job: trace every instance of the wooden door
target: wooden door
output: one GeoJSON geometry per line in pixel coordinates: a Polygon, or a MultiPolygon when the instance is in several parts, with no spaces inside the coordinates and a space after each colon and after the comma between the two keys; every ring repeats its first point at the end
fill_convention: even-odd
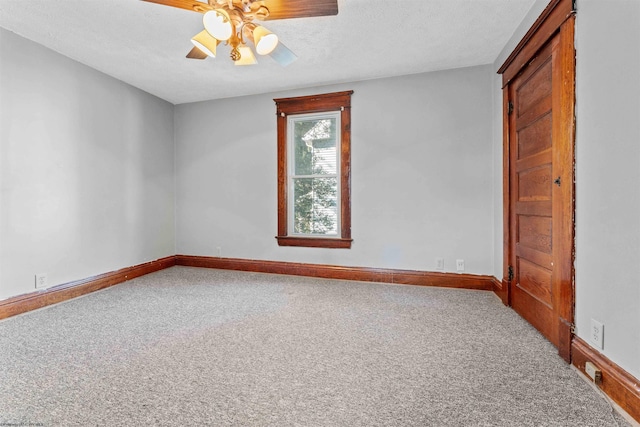
{"type": "Polygon", "coordinates": [[[542,43],[538,41],[538,47],[504,86],[505,108],[505,208],[506,216],[505,257],[509,303],[518,313],[535,327],[554,345],[565,360],[570,361],[570,346],[572,337],[574,299],[573,295],[574,183],[574,87],[575,53],[573,47],[573,16],[571,15],[542,43]]]}
{"type": "Polygon", "coordinates": [[[509,205],[512,229],[510,239],[512,254],[510,265],[513,277],[511,281],[511,306],[548,338],[554,345],[558,346],[557,316],[554,309],[552,278],[553,274],[553,233],[555,228],[553,218],[553,189],[555,177],[553,166],[553,133],[552,78],[553,64],[552,49],[557,43],[557,36],[546,46],[533,63],[509,85],[510,111],[510,175],[511,187],[509,205]]]}

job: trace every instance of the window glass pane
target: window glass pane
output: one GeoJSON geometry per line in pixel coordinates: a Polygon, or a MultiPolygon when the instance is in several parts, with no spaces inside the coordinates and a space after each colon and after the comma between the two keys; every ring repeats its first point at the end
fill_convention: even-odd
{"type": "Polygon", "coordinates": [[[306,175],[337,174],[336,126],[337,122],[336,118],[321,118],[319,119],[311,119],[295,120],[294,125],[295,175],[306,175]]]}
{"type": "Polygon", "coordinates": [[[324,235],[337,234],[337,178],[293,178],[294,192],[293,210],[294,222],[294,233],[299,234],[317,234],[324,235]]]}

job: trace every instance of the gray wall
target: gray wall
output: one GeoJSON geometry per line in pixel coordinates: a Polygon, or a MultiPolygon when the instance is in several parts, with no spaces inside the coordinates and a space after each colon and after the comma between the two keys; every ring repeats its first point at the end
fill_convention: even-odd
{"type": "Polygon", "coordinates": [[[491,67],[483,66],[280,93],[180,105],[175,108],[176,149],[177,251],[182,254],[217,255],[216,247],[221,247],[222,256],[264,260],[276,260],[357,266],[434,270],[436,257],[444,257],[446,271],[455,271],[455,258],[464,259],[469,273],[492,274],[493,260],[492,164],[491,67]],[[275,237],[277,228],[277,174],[275,98],[337,91],[353,89],[352,106],[352,226],[353,248],[348,250],[278,247],[275,237]]]}
{"type": "MultiPolygon", "coordinates": [[[[640,377],[640,77],[640,2],[636,0],[578,0],[576,24],[576,197],[576,282],[575,286],[576,304],[575,322],[577,335],[596,348],[595,344],[589,339],[590,321],[594,319],[604,323],[604,348],[601,352],[635,377],[640,377]]],[[[494,142],[495,234],[494,239],[496,251],[494,271],[497,277],[501,277],[502,259],[502,217],[502,183],[501,154],[502,105],[494,101],[494,142]]],[[[547,4],[546,0],[537,2],[495,62],[494,69],[499,67],[547,4]]],[[[498,75],[494,79],[494,92],[500,97],[500,79],[498,75]]]]}
{"type": "Polygon", "coordinates": [[[596,319],[604,324],[604,354],[637,378],[640,378],[640,0],[619,0],[607,2],[595,0],[579,0],[576,31],[577,66],[576,75],[577,92],[576,171],[576,322],[578,336],[589,342],[590,319],[596,319]]]}
{"type": "Polygon", "coordinates": [[[173,105],[91,69],[0,28],[0,299],[34,291],[34,273],[48,273],[49,285],[61,284],[174,254],[173,105]]]}

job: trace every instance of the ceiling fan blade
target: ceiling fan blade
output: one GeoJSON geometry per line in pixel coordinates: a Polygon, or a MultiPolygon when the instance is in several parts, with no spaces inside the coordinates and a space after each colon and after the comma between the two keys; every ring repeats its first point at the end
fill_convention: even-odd
{"type": "Polygon", "coordinates": [[[198,60],[206,59],[208,55],[196,47],[192,47],[194,48],[186,55],[187,58],[194,59],[200,59],[198,60]]]}
{"type": "Polygon", "coordinates": [[[269,10],[269,15],[267,20],[285,19],[308,17],[329,16],[338,14],[338,7],[337,0],[265,0],[265,4],[269,10]]]}
{"type": "Polygon", "coordinates": [[[195,0],[141,0],[143,1],[174,7],[193,11],[201,13],[206,13],[204,12],[214,9],[208,3],[202,2],[195,0]]]}
{"type": "Polygon", "coordinates": [[[268,55],[272,58],[282,66],[285,67],[297,60],[297,56],[281,42],[279,42],[275,49],[268,55]]]}

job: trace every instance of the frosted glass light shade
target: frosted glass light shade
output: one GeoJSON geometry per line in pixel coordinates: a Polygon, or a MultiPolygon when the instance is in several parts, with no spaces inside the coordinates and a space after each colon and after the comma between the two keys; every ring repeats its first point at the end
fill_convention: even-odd
{"type": "Polygon", "coordinates": [[[209,56],[215,58],[216,56],[216,49],[218,41],[213,37],[209,33],[207,30],[203,30],[191,39],[191,42],[200,50],[205,53],[209,56]]]}
{"type": "Polygon", "coordinates": [[[266,55],[272,52],[276,47],[278,43],[278,37],[274,34],[262,26],[257,26],[253,31],[253,35],[254,41],[256,48],[256,52],[261,55],[266,55]]]}
{"type": "Polygon", "coordinates": [[[255,56],[252,51],[251,48],[245,45],[237,47],[241,55],[240,59],[234,62],[236,66],[237,65],[252,65],[257,63],[255,56]]]}
{"type": "Polygon", "coordinates": [[[218,40],[225,41],[231,37],[233,31],[233,27],[227,12],[221,9],[211,10],[204,14],[203,19],[203,24],[207,32],[212,36],[218,40]]]}

